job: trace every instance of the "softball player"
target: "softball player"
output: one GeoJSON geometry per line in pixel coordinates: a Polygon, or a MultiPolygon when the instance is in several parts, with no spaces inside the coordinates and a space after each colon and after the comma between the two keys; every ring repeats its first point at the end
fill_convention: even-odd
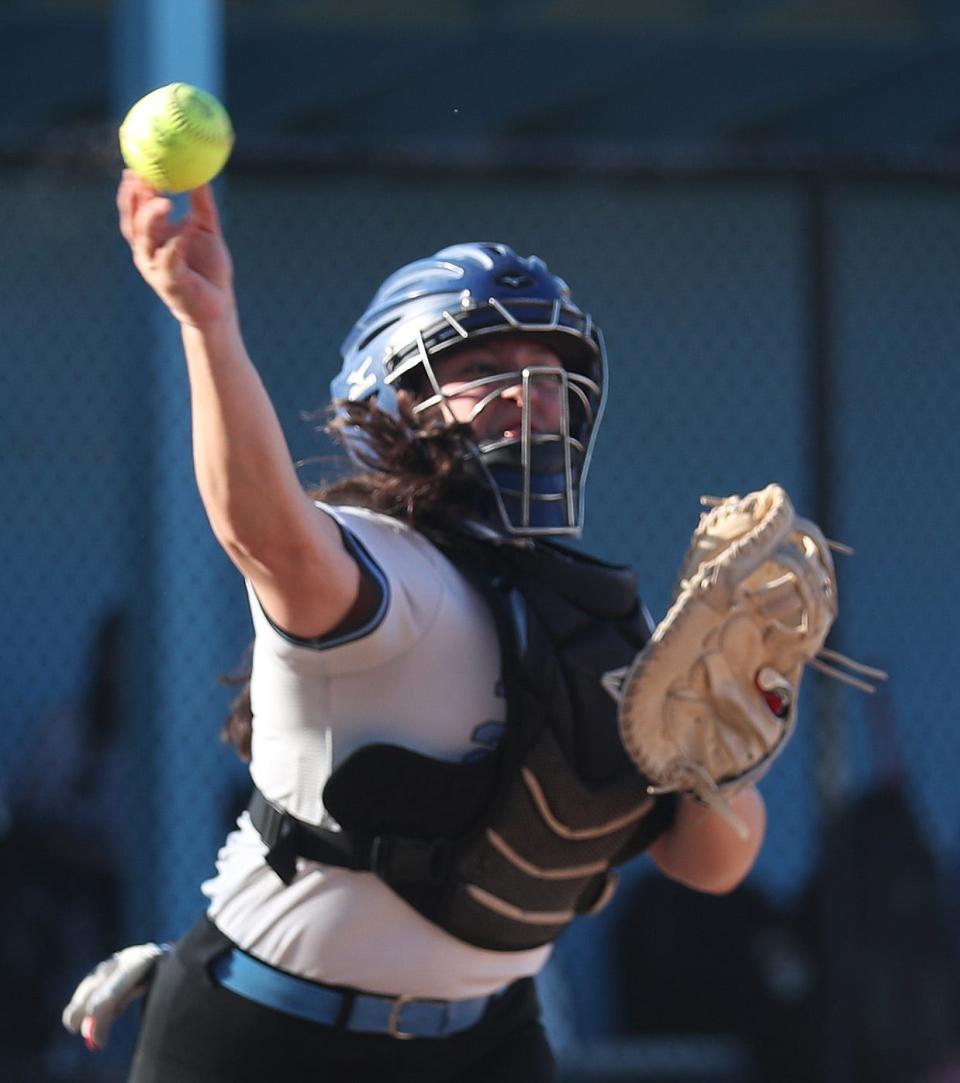
{"type": "Polygon", "coordinates": [[[358,474],[313,500],[299,485],[279,424],[240,335],[228,253],[209,186],[192,193],[190,214],[174,223],[170,202],[129,173],[118,193],[120,224],[138,270],[180,322],[191,388],[197,482],[212,530],[245,579],[256,637],[250,688],[253,799],[220,852],[204,918],[169,951],[146,944],[120,953],[86,978],[65,1013],[65,1023],[99,1045],[120,1008],[150,982],[131,1079],[136,1083],[260,1083],[268,1073],[281,1080],[546,1081],[556,1077],[532,982],[569,921],[604,904],[616,884],[612,868],[645,849],[665,874],[701,891],[728,892],[752,867],[763,833],[763,805],[754,789],[737,797],[736,815],[751,829],[744,840],[710,810],[676,796],[653,798],[623,752],[616,726],[616,680],[651,633],[630,571],[577,555],[556,540],[580,534],[585,479],[606,390],[606,361],[601,332],[542,261],[497,244],[459,244],[402,268],[386,280],[344,343],[342,369],[333,382],[333,430],[358,465],[358,474]]]}

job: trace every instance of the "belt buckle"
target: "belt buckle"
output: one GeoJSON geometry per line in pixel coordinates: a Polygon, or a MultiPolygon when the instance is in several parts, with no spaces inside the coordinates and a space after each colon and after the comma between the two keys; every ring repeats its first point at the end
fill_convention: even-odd
{"type": "Polygon", "coordinates": [[[421,998],[405,995],[399,995],[394,1000],[390,1010],[387,1027],[387,1032],[389,1036],[399,1040],[408,1040],[422,1036],[399,1029],[400,1019],[404,1007],[411,1003],[419,1001],[426,1003],[432,1003],[443,1004],[443,1025],[436,1037],[441,1037],[445,1034],[449,1019],[449,1003],[444,1001],[433,1001],[428,998],[421,998]]]}

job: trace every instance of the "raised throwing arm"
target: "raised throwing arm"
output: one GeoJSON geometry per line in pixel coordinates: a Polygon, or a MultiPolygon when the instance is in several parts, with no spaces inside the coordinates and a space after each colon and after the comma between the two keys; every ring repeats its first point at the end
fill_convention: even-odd
{"type": "Polygon", "coordinates": [[[118,192],[120,230],[130,246],[136,267],[180,324],[190,382],[194,463],[199,491],[214,534],[238,569],[251,580],[268,615],[282,628],[298,636],[318,636],[336,627],[363,602],[361,571],[344,547],[337,523],[314,506],[301,487],[277,416],[243,342],[233,286],[232,260],[223,235],[211,186],[200,187],[190,194],[189,211],[174,221],[172,202],[128,171],[124,173],[118,192]]]}

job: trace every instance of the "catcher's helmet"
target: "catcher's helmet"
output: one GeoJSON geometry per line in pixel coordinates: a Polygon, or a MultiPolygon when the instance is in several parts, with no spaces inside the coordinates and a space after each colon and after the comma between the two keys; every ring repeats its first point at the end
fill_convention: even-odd
{"type": "MultiPolygon", "coordinates": [[[[606,391],[606,363],[602,333],[573,301],[568,286],[537,257],[522,258],[504,244],[474,242],[455,245],[403,267],[388,277],[342,345],[342,369],[330,386],[334,400],[363,401],[375,396],[378,408],[397,414],[396,390],[409,390],[416,398],[415,412],[445,407],[445,397],[431,362],[444,352],[491,334],[528,334],[551,349],[561,360],[563,369],[535,367],[482,378],[465,386],[489,388],[474,409],[473,417],[511,385],[524,383],[522,434],[467,444],[467,461],[484,490],[491,494],[496,525],[513,535],[580,534],[583,514],[583,486],[606,391]],[[559,380],[564,393],[560,432],[532,432],[528,402],[531,382],[559,380]]],[[[371,454],[360,433],[346,433],[347,447],[367,464],[371,454]]]]}

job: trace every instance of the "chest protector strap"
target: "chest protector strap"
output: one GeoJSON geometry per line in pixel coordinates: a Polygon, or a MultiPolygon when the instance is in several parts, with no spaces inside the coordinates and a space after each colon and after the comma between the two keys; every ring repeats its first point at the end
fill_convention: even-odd
{"type": "Polygon", "coordinates": [[[507,698],[507,723],[503,739],[491,754],[463,763],[448,763],[397,746],[382,744],[363,746],[336,769],[324,788],[323,803],[342,829],[335,831],[300,822],[255,793],[249,814],[269,847],[267,861],[287,883],[293,878],[297,856],[376,874],[420,913],[464,941],[492,950],[523,950],[552,941],[579,914],[596,911],[611,896],[617,879],[611,868],[644,849],[670,822],[672,799],[654,799],[621,746],[611,685],[619,669],[628,665],[649,636],[631,572],[549,545],[526,549],[480,545],[467,550],[462,539],[446,554],[486,597],[497,626],[507,698]]]}

